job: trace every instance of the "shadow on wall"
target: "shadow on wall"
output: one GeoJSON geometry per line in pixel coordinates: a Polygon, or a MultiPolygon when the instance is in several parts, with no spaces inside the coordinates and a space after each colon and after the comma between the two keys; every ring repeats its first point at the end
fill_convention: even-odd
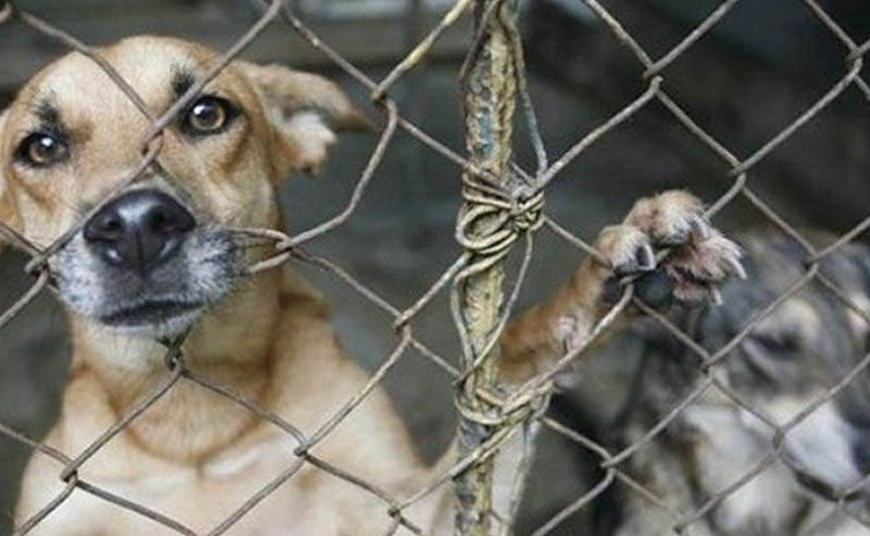
{"type": "MultiPolygon", "coordinates": [[[[804,3],[739,2],[707,34],[663,70],[664,88],[695,121],[741,160],[747,158],[795,120],[847,74],[847,50],[804,3]]],[[[760,192],[793,221],[841,233],[866,217],[870,199],[870,151],[870,103],[854,84],[837,99],[748,173],[749,186],[760,192]]],[[[532,3],[525,28],[528,60],[539,73],[584,99],[590,107],[616,112],[644,91],[643,66],[580,2],[548,0],[532,3]]],[[[717,1],[643,0],[635,2],[606,2],[606,7],[654,60],[664,56],[721,3],[717,1]]],[[[723,187],[731,182],[719,167],[709,167],[703,158],[712,151],[698,140],[683,144],[685,130],[662,105],[653,102],[653,113],[636,124],[653,140],[678,151],[694,174],[717,180],[723,187]]],[[[859,44],[870,38],[870,4],[845,0],[830,0],[817,2],[859,44]]]]}

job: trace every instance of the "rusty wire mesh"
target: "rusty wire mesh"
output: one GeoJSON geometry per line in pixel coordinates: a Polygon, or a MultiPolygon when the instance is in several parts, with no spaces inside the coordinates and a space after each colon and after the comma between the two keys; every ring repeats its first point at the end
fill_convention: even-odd
{"type": "MultiPolygon", "coordinates": [[[[15,535],[27,534],[75,493],[87,493],[148,518],[179,534],[195,536],[196,531],[144,505],[129,500],[80,477],[79,470],[89,459],[179,382],[192,382],[229,399],[295,439],[297,460],[236,510],[230,513],[207,534],[222,535],[308,463],[373,495],[383,502],[382,515],[391,518],[389,534],[402,527],[420,535],[427,533],[406,517],[405,510],[437,489],[463,477],[491,458],[508,435],[533,421],[567,438],[599,459],[605,475],[592,489],[566,504],[564,509],[533,533],[537,536],[547,534],[618,481],[672,517],[675,532],[684,530],[777,461],[788,463],[781,456],[786,434],[870,366],[870,354],[787,424],[773,422],[714,375],[717,366],[768,314],[808,285],[816,281],[870,325],[870,316],[820,270],[820,262],[870,228],[870,216],[823,249],[816,248],[751,188],[749,176],[755,166],[842,94],[853,88],[870,100],[870,87],[860,74],[870,42],[857,43],[813,0],[802,1],[844,49],[845,69],[841,78],[820,98],[751,155],[741,159],[702,128],[665,89],[665,69],[692,47],[739,2],[726,0],[665,55],[654,60],[598,0],[582,0],[636,59],[646,90],[550,163],[540,135],[533,104],[527,91],[519,35],[510,23],[503,28],[512,56],[512,82],[538,161],[537,169],[529,172],[511,161],[500,177],[435,139],[403,116],[389,93],[391,87],[423,60],[440,35],[475,6],[478,30],[463,68],[463,77],[474,68],[488,42],[488,26],[512,0],[459,0],[406,58],[381,81],[373,80],[328,45],[282,0],[261,0],[262,16],[170,107],[155,118],[133,88],[90,46],[8,1],[0,3],[0,26],[13,18],[93,60],[152,123],[142,142],[142,159],[132,173],[120,179],[118,188],[49,247],[40,248],[10,227],[0,225],[4,239],[32,257],[25,270],[36,279],[29,291],[0,316],[1,329],[52,284],[48,261],[80,230],[85,220],[116,194],[136,181],[160,156],[164,130],[201,90],[273,22],[281,21],[368,91],[383,116],[379,139],[344,209],[332,218],[292,236],[275,229],[238,229],[238,233],[271,242],[275,252],[267,259],[247,268],[248,275],[271,269],[293,260],[323,268],[393,318],[398,340],[364,388],[349,399],[341,410],[325,419],[313,434],[305,434],[291,423],[229,387],[185,368],[182,337],[166,342],[166,375],[163,383],[81,453],[62,453],[1,423],[0,433],[65,466],[57,477],[66,485],[62,493],[15,529],[15,535]],[[634,297],[630,284],[621,298],[584,340],[549,369],[508,394],[467,381],[477,374],[516,303],[533,251],[533,236],[545,227],[571,246],[601,259],[601,255],[543,211],[544,190],[570,162],[655,100],[662,104],[676,121],[730,167],[728,190],[711,204],[707,214],[711,218],[740,195],[750,202],[762,215],[805,249],[805,273],[793,282],[787,291],[756,312],[737,335],[715,352],[708,352],[663,316],[634,297]],[[483,236],[474,236],[461,220],[456,237],[466,249],[416,301],[404,309],[387,301],[337,264],[303,249],[308,242],[340,228],[353,214],[399,128],[461,170],[467,200],[482,203],[500,223],[483,236]],[[330,434],[371,392],[412,347],[443,369],[476,402],[485,405],[485,433],[444,474],[409,496],[396,496],[311,453],[312,448],[330,434]],[[538,402],[551,391],[554,377],[584,353],[625,308],[636,306],[661,324],[699,358],[703,379],[679,405],[637,442],[618,453],[542,414],[538,402]],[[682,411],[708,390],[717,390],[766,424],[774,434],[768,454],[699,506],[678,511],[619,466],[655,439],[682,411]],[[470,342],[461,302],[462,282],[476,271],[500,264],[517,243],[525,243],[516,287],[498,309],[498,317],[485,335],[482,346],[470,342]],[[462,371],[415,336],[413,321],[452,282],[456,293],[454,317],[465,348],[462,371]]],[[[861,483],[840,492],[829,516],[848,516],[870,530],[867,520],[847,507],[849,495],[870,482],[870,474],[861,483]]]]}

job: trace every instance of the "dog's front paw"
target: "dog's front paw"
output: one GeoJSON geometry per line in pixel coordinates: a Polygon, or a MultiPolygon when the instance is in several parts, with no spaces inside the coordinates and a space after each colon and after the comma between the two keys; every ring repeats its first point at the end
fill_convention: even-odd
{"type": "Polygon", "coordinates": [[[637,202],[622,224],[605,229],[599,237],[596,246],[610,266],[612,273],[605,286],[605,300],[614,301],[621,293],[622,285],[629,280],[634,281],[636,296],[652,307],[664,307],[675,300],[688,303],[709,302],[717,303],[722,300],[718,286],[730,277],[746,277],[740,262],[741,252],[738,246],[709,224],[705,217],[702,202],[684,191],[671,191],[637,202]]]}

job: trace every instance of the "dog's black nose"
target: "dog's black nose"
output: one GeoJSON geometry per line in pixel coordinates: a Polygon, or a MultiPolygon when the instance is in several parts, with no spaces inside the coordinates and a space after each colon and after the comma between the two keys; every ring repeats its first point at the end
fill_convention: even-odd
{"type": "Polygon", "coordinates": [[[85,224],[83,234],[86,241],[107,263],[144,274],[168,259],[176,253],[186,234],[195,228],[195,219],[189,211],[169,195],[153,189],[131,191],[122,195],[105,205],[85,224]]]}

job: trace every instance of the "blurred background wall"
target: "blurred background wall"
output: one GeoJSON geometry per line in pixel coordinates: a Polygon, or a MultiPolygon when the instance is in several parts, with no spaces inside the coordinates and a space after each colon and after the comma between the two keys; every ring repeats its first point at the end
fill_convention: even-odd
{"type": "MultiPolygon", "coordinates": [[[[786,0],[745,0],[684,56],[666,69],[666,89],[690,114],[740,158],[748,156],[815,101],[843,75],[845,52],[801,2],[786,0]]],[[[347,225],[312,244],[310,249],[335,261],[398,306],[411,304],[459,253],[452,239],[454,215],[459,204],[459,169],[409,137],[398,134],[364,202],[347,225]]],[[[618,219],[636,198],[669,188],[688,188],[711,202],[731,185],[726,166],[655,102],[573,162],[556,181],[547,199],[548,213],[575,233],[590,240],[599,228],[618,219]]],[[[532,90],[549,154],[556,156],[643,92],[641,67],[580,2],[572,0],[531,0],[524,4],[523,21],[532,90]]],[[[857,223],[870,208],[870,104],[853,88],[752,171],[749,183],[792,223],[840,232],[857,223]]],[[[90,44],[107,43],[129,34],[156,33],[189,37],[222,49],[238,37],[259,13],[258,1],[240,0],[21,0],[20,5],[90,44]]],[[[55,418],[68,358],[62,313],[49,295],[44,295],[0,333],[0,420],[39,438],[55,418]]],[[[331,45],[374,78],[382,78],[450,4],[448,0],[309,0],[298,3],[304,19],[331,45]]],[[[457,150],[463,147],[457,73],[470,39],[470,16],[445,33],[426,63],[401,81],[392,91],[403,114],[437,139],[457,150]]],[[[449,378],[420,356],[410,353],[386,380],[425,455],[432,458],[445,446],[453,424],[449,378]]],[[[293,230],[302,230],[332,215],[343,206],[375,143],[373,135],[355,134],[342,139],[323,177],[291,179],[281,195],[293,230]]],[[[589,459],[557,438],[545,435],[521,523],[523,534],[589,488],[596,473],[589,459]]],[[[713,0],[611,0],[604,3],[655,58],[664,54],[719,4],[713,0]]],[[[590,434],[608,422],[622,398],[637,355],[637,343],[625,335],[579,366],[579,382],[574,392],[589,412],[571,417],[590,434]]],[[[391,321],[330,276],[299,265],[331,298],[344,345],[368,367],[374,369],[391,348],[391,321]]],[[[15,22],[0,26],[0,107],[11,101],[19,84],[63,50],[48,38],[15,22]]],[[[255,61],[280,62],[333,75],[374,118],[366,94],[288,29],[278,23],[250,47],[244,56],[255,61]]],[[[555,287],[580,259],[577,253],[543,232],[521,304],[535,303],[555,287]]],[[[8,533],[18,478],[29,451],[0,435],[0,534],[8,533]]],[[[417,320],[423,339],[449,357],[458,352],[444,296],[417,320]]],[[[819,2],[859,41],[870,37],[870,3],[857,0],[824,0],[819,2]]],[[[6,309],[26,288],[22,256],[7,251],[0,258],[0,308],[6,309]]],[[[720,215],[716,223],[732,230],[760,226],[763,218],[741,199],[720,215]]],[[[533,169],[532,152],[520,131],[516,149],[518,161],[533,169]]],[[[589,516],[581,511],[557,533],[572,534],[585,529],[589,516]]]]}

